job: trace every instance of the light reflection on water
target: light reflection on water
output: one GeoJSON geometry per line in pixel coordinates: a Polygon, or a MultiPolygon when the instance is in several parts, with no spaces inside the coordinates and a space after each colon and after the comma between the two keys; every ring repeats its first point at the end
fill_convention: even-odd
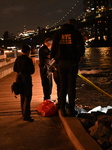
{"type": "MultiPolygon", "coordinates": [[[[86,48],[85,55],[81,61],[79,67],[79,73],[83,74],[85,77],[91,81],[100,88],[106,92],[112,95],[112,47],[99,47],[97,48],[86,48]]],[[[90,106],[91,108],[100,105],[103,107],[104,106],[112,105],[112,99],[100,92],[96,89],[80,78],[79,79],[78,77],[77,88],[77,92],[76,97],[77,95],[76,103],[77,105],[81,104],[90,106]],[[82,84],[78,85],[80,83],[82,84]]]]}
{"type": "Polygon", "coordinates": [[[87,48],[85,52],[85,56],[82,60],[80,64],[80,70],[99,70],[100,74],[102,71],[102,74],[107,73],[108,75],[108,73],[112,74],[112,64],[111,66],[112,62],[112,47],[101,47],[99,48],[87,48]]]}

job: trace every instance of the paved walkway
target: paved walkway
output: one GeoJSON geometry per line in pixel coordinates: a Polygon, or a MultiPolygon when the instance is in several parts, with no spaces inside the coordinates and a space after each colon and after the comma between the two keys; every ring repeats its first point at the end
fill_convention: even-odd
{"type": "MultiPolygon", "coordinates": [[[[34,73],[33,78],[33,94],[31,106],[32,116],[35,120],[33,123],[22,121],[21,114],[19,96],[16,98],[12,95],[10,87],[11,85],[15,79],[15,75],[16,75],[14,72],[7,76],[1,79],[0,80],[0,150],[77,150],[101,150],[101,149],[97,143],[92,139],[84,129],[79,121],[76,117],[62,117],[60,113],[60,111],[55,115],[51,117],[42,117],[36,110],[37,106],[42,102],[43,96],[40,78],[38,64],[38,60],[37,62],[35,75],[34,73]]],[[[54,83],[52,95],[52,99],[56,99],[57,97],[56,91],[56,87],[55,83],[54,83]]]]}
{"type": "MultiPolygon", "coordinates": [[[[14,72],[5,77],[1,79],[0,80],[0,150],[66,150],[73,150],[75,149],[73,145],[65,131],[62,123],[58,115],[58,113],[55,115],[51,117],[42,117],[36,110],[37,106],[42,102],[43,98],[42,88],[41,85],[39,71],[37,64],[36,66],[36,71],[32,78],[33,78],[33,94],[31,106],[32,116],[33,117],[35,121],[31,123],[29,122],[23,121],[21,117],[20,103],[19,96],[17,97],[19,98],[15,98],[11,91],[10,87],[14,80],[15,80],[15,76],[16,74],[14,72]]],[[[52,99],[56,99],[57,98],[56,93],[56,88],[55,83],[53,89],[52,99]]]]}

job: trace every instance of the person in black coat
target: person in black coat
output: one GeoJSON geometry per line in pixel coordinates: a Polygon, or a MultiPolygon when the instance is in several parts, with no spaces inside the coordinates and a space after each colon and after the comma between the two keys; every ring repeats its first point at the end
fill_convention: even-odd
{"type": "Polygon", "coordinates": [[[76,85],[76,81],[78,70],[78,65],[82,56],[83,56],[85,51],[84,42],[81,33],[77,30],[76,30],[74,25],[68,24],[64,24],[60,30],[58,31],[57,32],[54,38],[52,47],[51,52],[51,59],[53,58],[56,60],[60,83],[59,96],[58,101],[60,110],[61,109],[62,116],[67,116],[69,113],[69,116],[74,116],[78,113],[74,110],[75,105],[75,101],[76,89],[75,91],[76,85]],[[66,96],[68,94],[69,101],[69,105],[68,114],[66,111],[66,96]]]}
{"type": "Polygon", "coordinates": [[[39,59],[40,75],[42,84],[44,97],[43,99],[46,100],[51,98],[52,88],[52,70],[51,72],[49,68],[50,66],[49,62],[50,64],[51,45],[52,47],[52,39],[48,38],[46,38],[44,42],[44,45],[40,48],[39,53],[39,59]]]}
{"type": "Polygon", "coordinates": [[[30,105],[32,97],[32,79],[31,75],[35,72],[35,70],[32,60],[29,56],[30,52],[30,47],[27,45],[23,45],[22,50],[23,54],[16,59],[14,65],[14,69],[13,67],[14,72],[17,72],[17,80],[19,80],[22,84],[22,93],[20,94],[21,102],[21,107],[23,119],[24,121],[28,121],[33,122],[34,120],[35,119],[31,118],[30,113],[31,115],[30,109],[30,105]]]}

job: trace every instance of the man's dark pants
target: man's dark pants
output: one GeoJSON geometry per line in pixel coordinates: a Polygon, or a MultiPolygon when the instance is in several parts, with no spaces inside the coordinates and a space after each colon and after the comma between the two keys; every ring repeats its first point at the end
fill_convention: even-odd
{"type": "Polygon", "coordinates": [[[40,67],[40,73],[42,85],[43,86],[44,100],[52,98],[50,96],[52,92],[52,72],[49,71],[48,68],[47,69],[44,65],[43,67],[40,67]]]}
{"type": "Polygon", "coordinates": [[[24,119],[30,119],[30,115],[31,113],[30,109],[30,105],[32,97],[32,80],[31,76],[26,74],[27,75],[24,74],[23,76],[21,73],[21,78],[23,86],[23,89],[21,95],[20,93],[21,101],[21,106],[22,114],[24,119]]]}
{"type": "Polygon", "coordinates": [[[60,86],[60,82],[59,73],[56,67],[56,70],[53,71],[53,77],[55,82],[57,86],[57,97],[59,100],[59,96],[60,86]]]}
{"type": "Polygon", "coordinates": [[[60,80],[60,87],[59,100],[59,104],[60,108],[65,109],[66,101],[66,96],[68,93],[69,103],[69,108],[70,110],[74,110],[75,103],[76,89],[76,81],[78,70],[78,64],[72,64],[72,62],[70,61],[65,60],[67,61],[59,61],[58,68],[60,80]]]}

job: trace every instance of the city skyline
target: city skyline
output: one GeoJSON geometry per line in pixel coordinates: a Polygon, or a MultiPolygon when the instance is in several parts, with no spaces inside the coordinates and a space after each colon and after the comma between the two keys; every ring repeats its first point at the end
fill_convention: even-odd
{"type": "MultiPolygon", "coordinates": [[[[73,8],[74,4],[79,2],[76,0],[70,0],[72,1],[66,0],[60,0],[62,1],[54,0],[35,0],[31,1],[21,0],[20,1],[14,0],[3,0],[1,1],[0,10],[0,33],[0,37],[3,37],[4,32],[7,31],[11,34],[17,35],[18,30],[19,31],[22,32],[23,30],[24,24],[28,30],[35,30],[36,32],[37,27],[40,27],[45,28],[47,25],[51,26],[62,18],[69,10],[73,8]]],[[[82,12],[83,8],[82,1],[74,10],[70,15],[69,17],[74,18],[78,16],[82,12]]],[[[68,18],[64,19],[67,20],[67,19],[68,18]]],[[[80,3],[80,0],[79,1],[80,3]]]]}

